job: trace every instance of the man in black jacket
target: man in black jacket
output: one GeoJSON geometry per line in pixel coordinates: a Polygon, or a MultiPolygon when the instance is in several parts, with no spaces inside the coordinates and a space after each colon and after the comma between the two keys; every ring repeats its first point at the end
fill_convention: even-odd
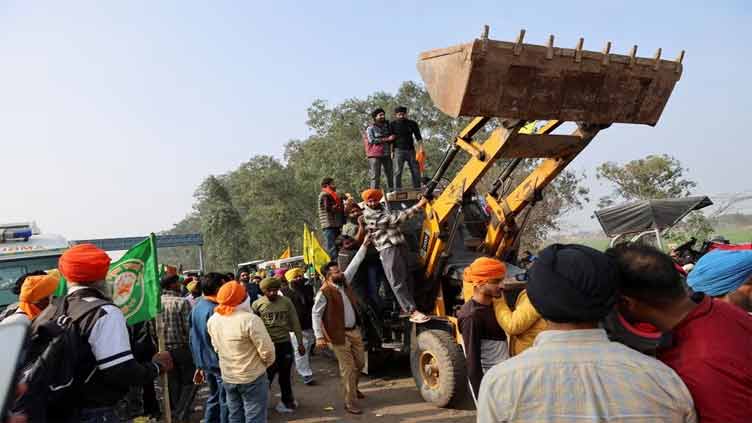
{"type": "Polygon", "coordinates": [[[407,107],[400,106],[394,109],[395,118],[391,123],[391,129],[392,133],[396,138],[393,143],[394,151],[394,186],[396,190],[400,190],[402,186],[402,174],[404,167],[407,162],[411,175],[413,189],[419,189],[421,178],[420,169],[416,157],[415,141],[422,142],[422,138],[419,126],[416,122],[407,118],[407,107]]]}

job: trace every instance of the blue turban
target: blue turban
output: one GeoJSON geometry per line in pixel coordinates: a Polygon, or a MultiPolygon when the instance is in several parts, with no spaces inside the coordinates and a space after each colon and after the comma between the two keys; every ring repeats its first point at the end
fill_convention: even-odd
{"type": "Polygon", "coordinates": [[[694,292],[702,292],[711,296],[721,296],[734,291],[752,276],[752,250],[714,250],[702,257],[688,275],[687,282],[694,292]]]}

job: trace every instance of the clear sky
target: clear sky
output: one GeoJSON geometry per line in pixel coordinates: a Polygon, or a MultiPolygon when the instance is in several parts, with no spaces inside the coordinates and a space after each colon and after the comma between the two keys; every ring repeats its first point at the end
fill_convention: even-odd
{"type": "MultiPolygon", "coordinates": [[[[420,80],[414,65],[419,52],[469,41],[479,35],[483,24],[491,24],[491,38],[513,40],[521,27],[527,30],[526,41],[543,44],[552,32],[558,45],[574,47],[579,36],[585,37],[585,49],[600,50],[608,39],[613,42],[612,52],[625,54],[633,43],[639,45],[640,56],[650,56],[661,46],[664,58],[674,58],[682,48],[687,50],[684,73],[657,128],[617,125],[605,131],[573,164],[573,169],[593,175],[595,166],[606,160],[624,161],[653,153],[669,153],[680,159],[700,183],[699,191],[709,194],[752,190],[749,173],[752,148],[744,131],[752,109],[752,86],[749,81],[752,2],[582,1],[522,2],[481,1],[329,2],[194,2],[190,1],[64,2],[0,1],[0,138],[3,181],[0,185],[0,220],[35,219],[45,231],[59,233],[70,239],[143,234],[166,229],[190,211],[195,188],[207,174],[225,173],[257,153],[281,156],[285,141],[306,136],[306,108],[316,97],[335,102],[380,90],[393,91],[405,80],[420,80]]],[[[605,192],[593,181],[595,194],[605,192]]]]}

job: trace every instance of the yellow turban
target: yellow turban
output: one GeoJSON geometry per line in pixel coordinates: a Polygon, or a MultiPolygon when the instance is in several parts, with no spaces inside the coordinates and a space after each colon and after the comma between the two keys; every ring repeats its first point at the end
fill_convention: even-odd
{"type": "Polygon", "coordinates": [[[304,273],[303,269],[299,268],[293,268],[295,269],[288,270],[285,274],[285,278],[288,282],[293,280],[296,278],[304,275],[304,273]]]}

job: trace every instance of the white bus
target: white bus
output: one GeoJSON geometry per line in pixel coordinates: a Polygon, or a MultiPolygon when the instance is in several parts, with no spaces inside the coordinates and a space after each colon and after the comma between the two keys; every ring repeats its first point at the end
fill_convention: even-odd
{"type": "Polygon", "coordinates": [[[42,234],[34,222],[0,224],[0,309],[16,301],[18,297],[11,291],[17,279],[24,274],[38,270],[48,270],[57,268],[59,258],[69,247],[69,242],[62,236],[50,234],[42,234]]]}

